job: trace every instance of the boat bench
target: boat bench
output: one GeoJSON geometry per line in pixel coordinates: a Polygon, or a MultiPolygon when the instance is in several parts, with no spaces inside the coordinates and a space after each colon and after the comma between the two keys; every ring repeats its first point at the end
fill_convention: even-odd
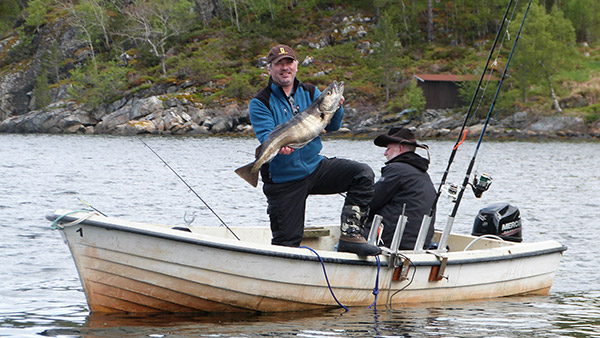
{"type": "Polygon", "coordinates": [[[326,237],[330,235],[330,230],[323,227],[305,227],[304,231],[303,236],[304,239],[311,238],[326,237]]]}

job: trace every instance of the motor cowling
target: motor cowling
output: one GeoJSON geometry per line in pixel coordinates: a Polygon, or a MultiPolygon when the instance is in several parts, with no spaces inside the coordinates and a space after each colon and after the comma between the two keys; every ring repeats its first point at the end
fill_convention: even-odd
{"type": "Polygon", "coordinates": [[[476,236],[480,236],[488,234],[496,235],[505,240],[516,242],[522,242],[522,226],[519,209],[511,203],[503,203],[492,204],[480,210],[475,219],[471,235],[476,236]]]}

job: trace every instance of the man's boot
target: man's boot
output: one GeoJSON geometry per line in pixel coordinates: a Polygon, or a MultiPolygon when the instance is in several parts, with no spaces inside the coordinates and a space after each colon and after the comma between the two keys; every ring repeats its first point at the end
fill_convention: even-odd
{"type": "Polygon", "coordinates": [[[338,245],[337,252],[349,252],[357,254],[360,256],[369,256],[381,254],[381,250],[375,245],[368,244],[362,234],[363,228],[368,216],[368,214],[365,207],[362,208],[358,206],[344,205],[341,217],[341,234],[338,245]]]}

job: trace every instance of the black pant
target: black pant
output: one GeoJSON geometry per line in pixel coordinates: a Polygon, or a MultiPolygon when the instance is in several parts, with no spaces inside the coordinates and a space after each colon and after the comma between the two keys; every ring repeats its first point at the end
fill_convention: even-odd
{"type": "Polygon", "coordinates": [[[374,190],[373,186],[374,180],[374,173],[368,165],[350,160],[334,158],[324,158],[313,173],[304,179],[285,183],[264,183],[263,191],[267,198],[268,204],[267,214],[269,214],[272,234],[272,244],[298,247],[303,237],[305,214],[306,200],[309,195],[342,193],[347,192],[345,204],[367,207],[373,196],[374,190]]]}

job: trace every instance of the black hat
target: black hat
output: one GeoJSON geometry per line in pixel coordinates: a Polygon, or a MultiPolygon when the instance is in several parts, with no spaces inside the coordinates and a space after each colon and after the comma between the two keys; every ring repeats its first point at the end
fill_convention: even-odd
{"type": "Polygon", "coordinates": [[[408,144],[416,146],[419,146],[416,141],[415,134],[409,129],[400,127],[392,127],[387,134],[383,134],[376,137],[374,141],[375,145],[382,147],[387,147],[388,144],[393,143],[397,143],[408,144]]]}
{"type": "Polygon", "coordinates": [[[286,45],[284,45],[280,44],[280,45],[273,46],[269,53],[267,57],[267,63],[273,63],[278,61],[281,59],[286,58],[290,58],[296,61],[296,57],[294,52],[292,48],[286,45]]]}

